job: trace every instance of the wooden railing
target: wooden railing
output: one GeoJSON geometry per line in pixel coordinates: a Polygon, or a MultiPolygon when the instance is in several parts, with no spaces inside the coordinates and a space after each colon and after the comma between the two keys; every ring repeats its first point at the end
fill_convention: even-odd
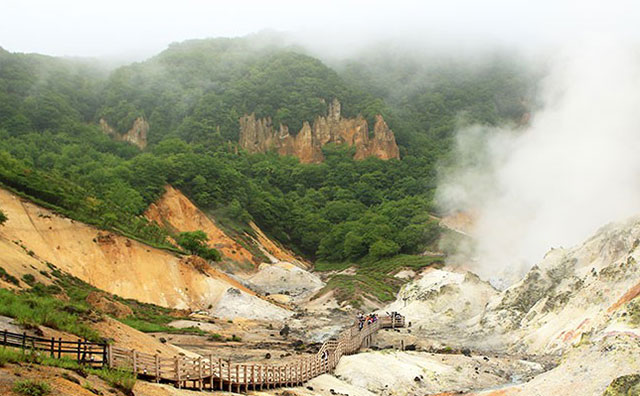
{"type": "Polygon", "coordinates": [[[80,339],[73,341],[51,338],[46,338],[30,336],[25,333],[20,334],[11,332],[5,330],[0,333],[0,345],[47,353],[54,358],[70,358],[82,364],[90,365],[96,367],[102,367],[107,363],[108,351],[108,347],[106,343],[95,343],[80,339]]]}
{"type": "Polygon", "coordinates": [[[0,345],[10,346],[47,353],[54,358],[68,357],[81,363],[101,367],[105,366],[132,371],[136,376],[150,381],[172,383],[179,388],[192,388],[202,390],[225,390],[238,392],[300,385],[313,378],[333,371],[342,356],[355,353],[363,346],[367,347],[371,345],[373,334],[382,328],[405,327],[405,317],[395,314],[391,316],[383,316],[373,323],[366,324],[360,329],[356,324],[345,330],[338,338],[329,340],[322,344],[317,353],[286,364],[271,364],[235,363],[212,356],[193,358],[180,355],[168,358],[111,345],[89,342],[85,340],[68,341],[36,337],[6,331],[0,332],[0,345]]]}
{"type": "Polygon", "coordinates": [[[235,363],[212,356],[194,358],[183,356],[168,358],[113,346],[109,347],[108,362],[110,367],[132,370],[138,377],[152,381],[172,383],[179,388],[190,388],[202,390],[222,390],[240,392],[254,390],[268,389],[285,386],[296,386],[322,374],[332,372],[342,356],[355,353],[363,346],[370,346],[373,334],[382,328],[404,327],[405,319],[399,315],[381,317],[375,323],[365,324],[361,330],[355,325],[343,332],[338,338],[326,341],[316,354],[299,359],[292,363],[282,364],[235,363]]]}

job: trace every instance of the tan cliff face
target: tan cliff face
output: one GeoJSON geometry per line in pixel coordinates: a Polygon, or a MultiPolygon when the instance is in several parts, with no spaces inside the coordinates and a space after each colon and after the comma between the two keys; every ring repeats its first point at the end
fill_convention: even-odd
{"type": "Polygon", "coordinates": [[[201,230],[205,232],[209,238],[208,245],[219,250],[223,257],[238,263],[256,265],[260,263],[259,259],[237,242],[231,238],[222,230],[207,216],[201,211],[183,194],[178,190],[170,186],[165,186],[165,192],[159,200],[149,206],[144,215],[148,220],[157,222],[158,224],[167,226],[179,232],[201,230]]]}
{"type": "MultiPolygon", "coordinates": [[[[237,240],[226,234],[216,223],[214,219],[203,212],[187,197],[179,190],[167,184],[165,192],[159,200],[149,206],[144,215],[149,220],[168,227],[178,232],[201,230],[205,232],[209,238],[208,245],[219,250],[226,261],[240,264],[241,269],[250,269],[252,273],[264,259],[255,255],[237,240]]],[[[255,238],[246,234],[244,239],[246,243],[251,243],[273,262],[284,261],[293,263],[303,268],[310,268],[311,264],[270,239],[264,233],[255,223],[251,222],[250,225],[255,234],[255,238]]],[[[236,264],[233,269],[238,269],[236,264]]]]}
{"type": "Polygon", "coordinates": [[[131,143],[137,146],[141,149],[144,149],[147,145],[147,137],[150,126],[148,122],[143,117],[139,117],[135,119],[130,130],[123,134],[119,133],[110,126],[105,119],[101,118],[99,122],[103,132],[117,140],[131,143]]]}
{"type": "Polygon", "coordinates": [[[327,117],[317,117],[311,126],[306,120],[296,136],[289,135],[288,126],[280,125],[277,131],[273,126],[271,118],[257,119],[254,114],[246,115],[240,118],[240,146],[251,153],[262,153],[275,148],[280,155],[290,155],[299,158],[302,163],[318,163],[324,160],[322,147],[328,143],[345,144],[355,147],[356,151],[354,159],[359,160],[373,156],[384,160],[393,159],[399,159],[399,150],[393,133],[389,128],[381,115],[377,115],[372,139],[369,135],[369,129],[366,120],[361,116],[349,119],[341,117],[341,106],[338,100],[334,99],[333,103],[329,105],[327,117]]]}

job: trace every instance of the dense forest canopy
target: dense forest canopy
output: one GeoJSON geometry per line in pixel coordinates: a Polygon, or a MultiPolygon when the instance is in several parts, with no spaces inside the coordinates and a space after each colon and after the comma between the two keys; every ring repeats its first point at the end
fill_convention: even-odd
{"type": "Polygon", "coordinates": [[[13,54],[0,49],[0,182],[78,220],[115,230],[159,246],[166,246],[167,230],[140,217],[147,206],[159,197],[168,182],[183,191],[202,208],[215,214],[225,226],[242,231],[252,219],[269,234],[306,257],[324,262],[370,262],[404,254],[418,254],[436,243],[440,231],[432,216],[437,163],[450,149],[455,129],[461,122],[489,124],[516,123],[523,117],[534,80],[515,60],[499,57],[471,68],[453,60],[434,64],[378,54],[342,63],[333,69],[299,48],[257,44],[253,38],[194,40],[176,44],[149,60],[124,66],[108,73],[90,63],[35,55],[13,54]],[[338,145],[324,146],[325,163],[301,164],[294,158],[271,153],[250,155],[237,148],[239,117],[250,112],[298,130],[304,121],[326,114],[328,103],[335,98],[340,99],[345,117],[361,114],[370,120],[378,113],[385,117],[401,148],[401,160],[384,161],[373,158],[354,162],[352,148],[338,145]],[[102,117],[118,132],[126,132],[138,116],[149,121],[148,147],[144,150],[104,135],[97,123],[102,117]]]}

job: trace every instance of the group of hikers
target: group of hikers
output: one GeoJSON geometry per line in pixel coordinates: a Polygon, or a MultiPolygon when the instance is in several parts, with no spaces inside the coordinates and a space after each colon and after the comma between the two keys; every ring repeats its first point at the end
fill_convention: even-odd
{"type": "Polygon", "coordinates": [[[366,322],[367,325],[377,322],[378,318],[377,314],[373,313],[371,313],[367,315],[366,316],[361,313],[360,312],[357,316],[358,322],[358,326],[359,330],[362,330],[366,322]]]}

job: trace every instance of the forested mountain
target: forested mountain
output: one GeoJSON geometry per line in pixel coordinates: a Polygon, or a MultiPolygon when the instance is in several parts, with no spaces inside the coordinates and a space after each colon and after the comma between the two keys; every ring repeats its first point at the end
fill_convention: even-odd
{"type": "Polygon", "coordinates": [[[430,216],[438,160],[448,152],[457,123],[461,121],[489,124],[516,123],[523,117],[532,83],[531,75],[509,59],[497,58],[472,70],[453,61],[431,65],[412,59],[386,59],[383,53],[351,61],[333,69],[298,48],[258,44],[255,37],[197,40],[175,44],[151,59],[106,72],[91,63],[35,55],[13,54],[0,49],[0,182],[76,219],[122,232],[153,244],[166,246],[167,230],[143,219],[139,214],[160,195],[167,182],[182,190],[202,208],[215,214],[226,227],[243,230],[251,219],[276,239],[307,257],[322,262],[371,262],[401,254],[418,254],[435,243],[440,231],[430,216]],[[294,158],[271,153],[250,155],[238,149],[239,117],[251,113],[289,126],[291,131],[327,112],[327,104],[338,98],[345,116],[363,115],[368,120],[381,113],[397,137],[402,159],[385,161],[374,158],[354,162],[352,148],[334,144],[323,147],[325,162],[317,164],[301,164],[294,158]],[[143,150],[105,135],[97,124],[101,118],[118,132],[125,133],[140,116],[149,122],[148,146],[143,150]]]}

